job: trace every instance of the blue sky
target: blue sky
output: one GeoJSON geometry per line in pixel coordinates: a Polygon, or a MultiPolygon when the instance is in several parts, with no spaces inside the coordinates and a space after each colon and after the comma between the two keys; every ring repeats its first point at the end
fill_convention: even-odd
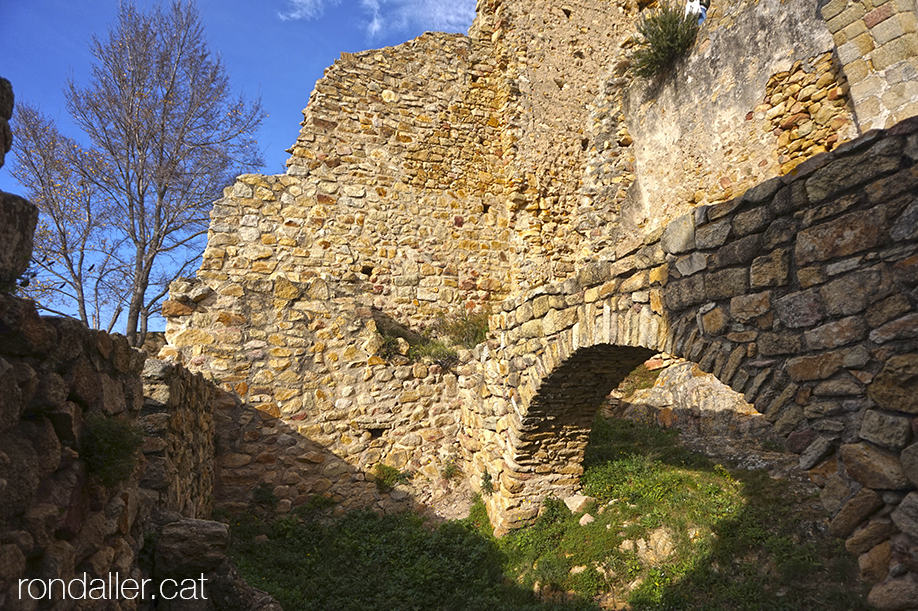
{"type": "MultiPolygon", "coordinates": [[[[223,58],[234,91],[242,91],[247,98],[260,97],[268,115],[257,137],[265,160],[264,174],[282,173],[287,155],[283,150],[294,144],[303,108],[318,77],[343,53],[398,44],[429,30],[466,32],[474,16],[475,0],[198,0],[197,4],[212,50],[223,58]]],[[[68,119],[62,90],[68,77],[80,83],[88,76],[91,63],[89,44],[92,34],[102,38],[116,19],[118,0],[0,0],[0,75],[12,81],[16,99],[38,106],[44,113],[54,118],[65,134],[79,139],[80,135],[68,119]]],[[[0,171],[0,190],[19,192],[23,191],[9,173],[11,158],[0,171]]],[[[149,7],[158,3],[152,0],[137,0],[138,7],[149,7]]]]}

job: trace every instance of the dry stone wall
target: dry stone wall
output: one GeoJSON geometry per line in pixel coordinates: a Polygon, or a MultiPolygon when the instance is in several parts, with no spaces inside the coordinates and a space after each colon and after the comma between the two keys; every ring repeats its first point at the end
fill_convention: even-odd
{"type": "Polygon", "coordinates": [[[576,490],[590,421],[604,398],[633,366],[655,352],[667,352],[691,360],[746,397],[800,455],[800,463],[823,488],[822,501],[833,518],[829,529],[859,554],[883,544],[893,550],[870,597],[879,606],[899,604],[918,591],[918,543],[915,415],[914,384],[918,363],[918,206],[918,121],[913,118],[886,132],[874,131],[799,165],[791,175],[768,180],[737,198],[681,216],[624,256],[582,268],[576,276],[507,301],[491,320],[494,336],[476,350],[477,363],[464,366],[459,382],[463,392],[463,440],[474,476],[498,486],[485,500],[499,533],[534,519],[545,495],[566,496],[576,490]]]}
{"type": "Polygon", "coordinates": [[[117,571],[126,577],[141,577],[136,558],[143,541],[143,527],[150,508],[144,502],[139,486],[137,469],[127,484],[107,488],[91,477],[79,455],[85,417],[92,414],[132,422],[139,416],[143,401],[140,374],[143,363],[143,353],[130,349],[125,338],[92,331],[69,319],[40,319],[31,302],[0,293],[0,493],[0,608],[36,608],[20,600],[15,586],[19,578],[70,578],[84,571],[100,578],[117,571]]]}
{"type": "MultiPolygon", "coordinates": [[[[215,387],[179,366],[152,361],[144,367],[144,353],[131,348],[123,336],[94,331],[71,319],[39,317],[33,302],[0,293],[0,499],[0,606],[4,609],[44,608],[35,601],[21,600],[17,586],[20,579],[71,579],[85,572],[92,578],[104,578],[117,572],[122,579],[146,577],[140,558],[146,535],[158,529],[156,521],[163,512],[198,518],[209,518],[213,502],[214,434],[211,416],[215,387]],[[125,481],[107,486],[87,467],[83,444],[92,418],[113,419],[138,426],[143,433],[142,455],[125,481]]],[[[78,604],[70,601],[59,608],[74,608],[78,604]]],[[[136,608],[124,600],[122,608],[136,608]]]]}
{"type": "MultiPolygon", "coordinates": [[[[98,600],[91,600],[70,581],[100,579],[109,584],[127,580],[206,577],[204,596],[224,608],[279,609],[271,597],[246,585],[226,557],[227,525],[193,518],[209,516],[213,503],[214,435],[211,418],[216,387],[177,365],[152,361],[144,369],[145,352],[131,348],[125,337],[88,329],[74,319],[39,317],[35,303],[8,294],[14,280],[22,274],[30,258],[37,211],[28,201],[0,192],[0,234],[4,254],[0,259],[0,534],[0,608],[12,610],[98,608],[98,600]],[[224,537],[202,535],[202,531],[224,537]]],[[[0,78],[0,111],[7,118],[13,100],[8,82],[0,78]]],[[[145,604],[139,600],[122,597],[109,603],[112,609],[134,609],[145,604]]]]}
{"type": "Polygon", "coordinates": [[[145,500],[160,510],[174,512],[188,518],[210,518],[213,509],[215,465],[215,447],[214,410],[217,388],[198,374],[193,374],[180,366],[153,359],[147,359],[142,370],[144,401],[139,423],[145,434],[143,449],[145,464],[140,484],[144,489],[145,500]]]}

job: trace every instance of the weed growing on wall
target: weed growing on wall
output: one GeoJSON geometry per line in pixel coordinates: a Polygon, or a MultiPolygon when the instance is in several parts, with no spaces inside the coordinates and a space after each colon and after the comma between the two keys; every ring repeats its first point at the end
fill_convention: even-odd
{"type": "Polygon", "coordinates": [[[400,355],[399,338],[408,343],[408,351],[404,356],[411,362],[430,360],[445,369],[450,369],[458,363],[458,355],[456,347],[471,348],[485,340],[488,328],[488,311],[475,313],[464,312],[457,315],[441,316],[431,330],[421,333],[417,333],[392,325],[378,330],[382,343],[379,354],[389,360],[400,355]]]}
{"type": "Polygon", "coordinates": [[[657,9],[642,18],[638,25],[638,31],[642,38],[637,44],[637,48],[631,56],[633,71],[638,76],[648,78],[668,72],[677,60],[685,54],[693,45],[698,30],[697,17],[684,15],[684,9],[678,4],[664,1],[657,9]]]}
{"type": "Polygon", "coordinates": [[[107,487],[111,487],[127,479],[133,471],[138,451],[143,441],[143,436],[140,430],[132,423],[122,419],[97,415],[86,417],[80,451],[81,458],[86,462],[88,472],[96,477],[107,487]]]}
{"type": "Polygon", "coordinates": [[[450,342],[454,345],[470,349],[474,347],[485,340],[487,334],[489,311],[483,311],[472,313],[464,312],[450,317],[441,317],[437,324],[437,328],[439,332],[449,338],[450,342]]]}
{"type": "Polygon", "coordinates": [[[376,465],[373,472],[377,488],[381,491],[386,491],[390,490],[400,483],[408,483],[411,478],[411,473],[407,472],[401,471],[391,466],[380,463],[376,465]]]}

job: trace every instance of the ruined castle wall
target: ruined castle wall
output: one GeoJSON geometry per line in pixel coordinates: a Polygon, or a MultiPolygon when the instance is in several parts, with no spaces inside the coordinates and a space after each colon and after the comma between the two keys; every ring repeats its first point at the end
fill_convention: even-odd
{"type": "Polygon", "coordinates": [[[155,529],[154,513],[165,511],[198,518],[209,517],[213,498],[214,434],[210,416],[215,387],[179,366],[154,361],[144,370],[144,353],[129,347],[125,337],[92,330],[71,319],[39,317],[33,302],[0,293],[0,499],[0,608],[30,608],[28,601],[21,601],[16,586],[19,579],[70,579],[85,572],[100,579],[116,572],[123,578],[140,578],[139,557],[145,534],[155,529]],[[107,487],[87,467],[82,448],[88,417],[112,418],[136,425],[143,434],[142,459],[138,454],[132,474],[124,481],[107,487]]]}
{"type": "Polygon", "coordinates": [[[166,356],[175,357],[219,382],[243,402],[234,407],[246,424],[236,437],[221,434],[219,486],[223,500],[249,499],[256,484],[264,482],[285,508],[320,494],[360,506],[387,502],[364,477],[378,462],[420,474],[416,491],[426,499],[450,487],[432,484],[457,453],[458,410],[454,409],[455,375],[433,363],[411,363],[401,355],[383,356],[376,320],[379,315],[420,331],[443,313],[487,305],[509,294],[506,218],[498,196],[503,190],[496,168],[498,96],[487,42],[476,50],[464,36],[429,34],[397,47],[342,57],[316,85],[285,176],[242,175],[214,206],[207,248],[196,281],[174,283],[162,313],[168,318],[166,356]]]}
{"type": "MultiPolygon", "coordinates": [[[[559,4],[530,0],[519,1],[493,0],[478,3],[478,16],[469,35],[490,38],[503,73],[502,89],[506,94],[501,129],[504,151],[505,199],[512,229],[513,256],[511,262],[515,288],[524,289],[571,274],[580,247],[577,227],[585,221],[576,212],[583,203],[579,191],[591,142],[589,131],[593,118],[590,103],[600,92],[604,76],[630,33],[637,10],[635,3],[619,0],[579,0],[559,4]]],[[[580,233],[598,228],[601,224],[594,222],[580,233]]]]}
{"type": "Polygon", "coordinates": [[[856,134],[853,116],[847,104],[846,84],[832,56],[833,41],[817,8],[808,3],[783,3],[776,0],[714,2],[691,51],[669,75],[654,79],[635,79],[626,96],[627,125],[633,137],[637,182],[620,220],[626,228],[653,229],[695,205],[726,200],[769,177],[787,173],[806,158],[825,151],[856,134]]]}
{"type": "MultiPolygon", "coordinates": [[[[379,305],[404,322],[417,322],[443,311],[504,296],[509,290],[504,260],[508,237],[505,216],[498,205],[503,186],[494,171],[500,154],[497,130],[499,101],[493,84],[495,68],[487,45],[474,45],[464,35],[426,34],[400,46],[341,57],[318,83],[304,112],[304,123],[288,164],[287,176],[300,179],[285,193],[277,193],[286,236],[276,247],[279,256],[285,247],[305,250],[296,268],[281,264],[279,272],[309,272],[337,279],[355,277],[371,283],[379,305]]],[[[274,220],[270,211],[262,210],[263,224],[274,220]]],[[[251,241],[248,229],[241,238],[251,241]]],[[[272,227],[262,227],[263,233],[271,233],[272,227]]]]}

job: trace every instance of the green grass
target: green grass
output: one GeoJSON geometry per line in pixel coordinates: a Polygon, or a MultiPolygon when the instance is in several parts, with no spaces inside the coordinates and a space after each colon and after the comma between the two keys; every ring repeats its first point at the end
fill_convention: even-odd
{"type": "Polygon", "coordinates": [[[440,317],[432,327],[421,332],[410,331],[395,325],[380,328],[378,332],[383,342],[379,352],[385,359],[391,359],[399,355],[398,338],[404,339],[409,345],[406,357],[410,362],[429,360],[448,370],[458,363],[457,347],[471,348],[484,341],[488,328],[488,312],[469,313],[464,312],[440,317]]]}
{"type": "Polygon", "coordinates": [[[331,524],[303,515],[273,521],[248,515],[233,523],[232,555],[249,582],[274,594],[287,609],[536,609],[540,608],[593,609],[611,592],[637,609],[865,609],[863,588],[856,583],[854,562],[837,541],[812,535],[802,522],[814,499],[798,497],[784,482],[773,480],[764,472],[731,471],[681,447],[671,432],[625,422],[598,419],[584,461],[583,489],[597,500],[588,510],[596,521],[585,526],[557,499],[547,499],[535,524],[498,539],[493,538],[483,503],[477,501],[468,518],[429,528],[414,514],[382,516],[364,512],[352,513],[331,524]],[[669,531],[674,553],[652,565],[621,543],[646,539],[660,527],[669,531]],[[255,542],[258,534],[267,535],[268,541],[255,542]],[[534,596],[533,589],[542,591],[543,601],[534,596]]]}
{"type": "Polygon", "coordinates": [[[619,385],[618,389],[623,397],[630,397],[636,390],[652,388],[662,370],[663,369],[648,370],[644,364],[640,364],[625,377],[619,385]]]}

